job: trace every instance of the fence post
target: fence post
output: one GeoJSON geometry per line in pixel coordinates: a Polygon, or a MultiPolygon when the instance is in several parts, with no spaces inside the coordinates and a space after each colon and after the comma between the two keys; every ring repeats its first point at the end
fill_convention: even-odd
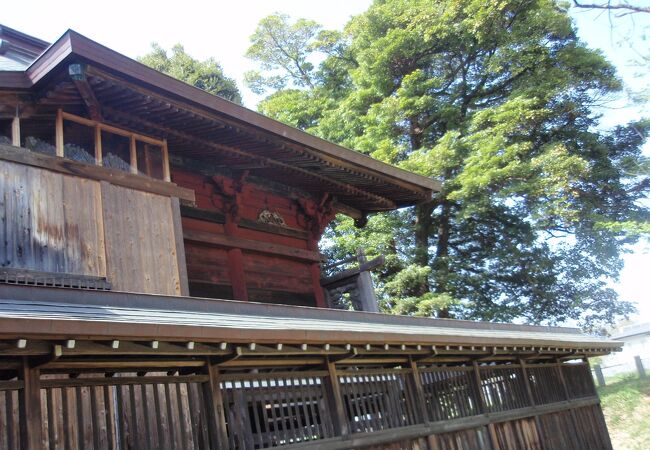
{"type": "Polygon", "coordinates": [[[596,376],[597,382],[599,387],[602,387],[606,385],[605,379],[603,374],[601,365],[599,364],[595,364],[594,367],[594,371],[596,376]]]}
{"type": "Polygon", "coordinates": [[[208,377],[208,381],[203,384],[203,391],[205,396],[208,415],[211,444],[210,448],[224,450],[228,450],[230,447],[227,431],[225,413],[221,388],[219,367],[208,358],[206,360],[206,370],[208,377]]]}
{"type": "Polygon", "coordinates": [[[324,378],[325,388],[327,395],[331,417],[335,433],[339,436],[348,437],[351,431],[348,424],[343,397],[335,364],[328,358],[326,358],[326,365],[328,372],[328,376],[324,378]]]}
{"type": "Polygon", "coordinates": [[[639,378],[645,378],[646,376],[645,369],[644,367],[640,356],[635,356],[634,358],[637,371],[639,375],[639,378]]]}
{"type": "Polygon", "coordinates": [[[23,381],[23,387],[19,392],[19,408],[20,428],[21,448],[27,450],[37,450],[43,447],[42,436],[41,396],[40,391],[40,370],[30,366],[28,357],[24,356],[22,360],[22,364],[19,370],[19,379],[23,381]]]}
{"type": "Polygon", "coordinates": [[[426,403],[426,398],[422,384],[420,373],[416,362],[409,356],[409,362],[411,370],[410,376],[412,381],[416,399],[415,397],[416,405],[413,406],[417,408],[418,412],[422,417],[421,423],[427,424],[430,422],[429,413],[426,403]]]}

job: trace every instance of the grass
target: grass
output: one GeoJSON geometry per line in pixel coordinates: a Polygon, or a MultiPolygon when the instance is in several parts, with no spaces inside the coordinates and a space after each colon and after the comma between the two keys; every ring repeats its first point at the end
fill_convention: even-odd
{"type": "Polygon", "coordinates": [[[607,380],[609,385],[598,389],[602,406],[610,435],[613,443],[614,450],[650,450],[650,376],[643,379],[638,379],[636,374],[630,374],[607,380]]]}

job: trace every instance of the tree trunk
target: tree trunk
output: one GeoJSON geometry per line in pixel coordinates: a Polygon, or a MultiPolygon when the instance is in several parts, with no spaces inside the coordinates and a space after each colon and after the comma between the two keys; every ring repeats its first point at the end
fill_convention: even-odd
{"type": "MultiPolygon", "coordinates": [[[[449,263],[448,259],[449,251],[450,227],[451,206],[448,201],[443,201],[441,212],[439,217],[438,238],[434,264],[434,269],[436,272],[436,284],[435,288],[436,292],[442,294],[448,291],[447,283],[449,274],[449,263]]],[[[449,318],[449,312],[447,308],[442,308],[438,314],[438,318],[449,318]]]]}
{"type": "MultiPolygon", "coordinates": [[[[429,237],[431,233],[432,223],[432,215],[435,205],[435,201],[430,201],[416,206],[415,211],[416,215],[415,232],[415,255],[414,262],[420,266],[429,266],[429,237]]],[[[414,293],[417,297],[423,295],[430,291],[430,285],[426,279],[421,285],[417,287],[414,293]]]]}

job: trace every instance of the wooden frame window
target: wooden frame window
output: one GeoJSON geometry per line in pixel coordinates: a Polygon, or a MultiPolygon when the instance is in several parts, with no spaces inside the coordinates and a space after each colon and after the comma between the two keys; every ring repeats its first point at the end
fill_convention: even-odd
{"type": "Polygon", "coordinates": [[[170,174],[168,149],[166,140],[160,140],[68,113],[59,108],[56,118],[55,137],[56,156],[79,160],[88,159],[97,165],[142,175],[171,182],[170,174]],[[66,152],[66,148],[71,146],[65,144],[64,137],[66,128],[73,131],[68,134],[73,135],[81,141],[93,141],[87,148],[94,147],[94,156],[82,150],[78,150],[79,155],[66,152]]]}

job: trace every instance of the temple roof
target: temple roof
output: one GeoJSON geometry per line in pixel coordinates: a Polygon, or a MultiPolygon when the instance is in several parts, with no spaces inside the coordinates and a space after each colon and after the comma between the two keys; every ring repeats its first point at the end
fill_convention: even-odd
{"type": "Polygon", "coordinates": [[[25,115],[53,116],[59,107],[76,114],[87,114],[89,97],[93,97],[105,122],[168,140],[172,157],[189,158],[229,170],[247,171],[253,176],[284,184],[320,198],[326,191],[352,216],[369,212],[389,210],[429,200],[434,192],[441,189],[438,181],[406,171],[296,129],[163,74],[70,30],[50,46],[23,70],[0,72],[0,92],[16,95],[25,115]],[[82,93],[71,78],[70,65],[82,66],[89,91],[82,93]],[[25,106],[31,100],[32,106],[25,106]]]}

